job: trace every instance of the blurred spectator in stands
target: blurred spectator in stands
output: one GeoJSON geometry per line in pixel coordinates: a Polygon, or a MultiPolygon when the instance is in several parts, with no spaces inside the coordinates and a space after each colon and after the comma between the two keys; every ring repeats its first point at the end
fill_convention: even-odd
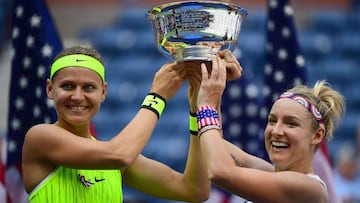
{"type": "Polygon", "coordinates": [[[355,160],[356,150],[355,146],[351,143],[346,143],[341,146],[335,158],[335,175],[334,180],[337,193],[344,203],[360,203],[360,174],[358,173],[357,166],[355,160]]]}

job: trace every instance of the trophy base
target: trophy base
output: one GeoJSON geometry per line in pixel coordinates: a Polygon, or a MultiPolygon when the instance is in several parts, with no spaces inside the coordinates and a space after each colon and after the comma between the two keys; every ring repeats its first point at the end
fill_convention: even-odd
{"type": "Polygon", "coordinates": [[[176,50],[176,61],[180,62],[185,61],[211,61],[213,57],[217,55],[217,53],[219,50],[219,48],[214,48],[207,46],[203,46],[196,45],[192,46],[189,46],[179,49],[176,50]]]}

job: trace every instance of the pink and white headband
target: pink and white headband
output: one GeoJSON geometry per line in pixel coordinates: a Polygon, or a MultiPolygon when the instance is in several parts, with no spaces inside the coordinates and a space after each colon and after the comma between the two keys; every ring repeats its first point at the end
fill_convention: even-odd
{"type": "Polygon", "coordinates": [[[302,96],[298,94],[291,92],[284,92],[284,93],[280,95],[279,99],[282,98],[288,98],[293,100],[297,102],[303,106],[313,115],[317,122],[318,122],[319,126],[323,126],[325,129],[325,125],[322,116],[320,112],[316,107],[316,106],[312,104],[309,100],[302,96]]]}

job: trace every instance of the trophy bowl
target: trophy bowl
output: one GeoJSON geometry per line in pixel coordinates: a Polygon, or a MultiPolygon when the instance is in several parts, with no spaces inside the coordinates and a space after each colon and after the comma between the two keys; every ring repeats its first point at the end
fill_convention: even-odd
{"type": "Polygon", "coordinates": [[[162,54],[173,60],[180,61],[211,61],[212,57],[220,50],[228,49],[232,51],[237,44],[242,22],[247,18],[247,12],[245,9],[230,3],[215,1],[179,1],[160,5],[153,8],[147,12],[146,16],[147,20],[151,23],[155,36],[157,47],[162,54]]]}

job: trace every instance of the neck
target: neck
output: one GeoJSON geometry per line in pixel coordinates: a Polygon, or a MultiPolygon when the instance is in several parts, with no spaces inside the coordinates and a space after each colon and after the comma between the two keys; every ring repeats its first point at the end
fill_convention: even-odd
{"type": "Polygon", "coordinates": [[[91,136],[90,124],[80,125],[72,125],[68,123],[58,121],[54,124],[76,135],[81,137],[90,138],[91,136]]]}
{"type": "Polygon", "coordinates": [[[285,171],[294,171],[305,174],[309,174],[314,173],[313,164],[313,160],[306,160],[308,161],[303,160],[301,161],[299,160],[289,165],[281,165],[275,164],[275,170],[276,172],[285,171]]]}

